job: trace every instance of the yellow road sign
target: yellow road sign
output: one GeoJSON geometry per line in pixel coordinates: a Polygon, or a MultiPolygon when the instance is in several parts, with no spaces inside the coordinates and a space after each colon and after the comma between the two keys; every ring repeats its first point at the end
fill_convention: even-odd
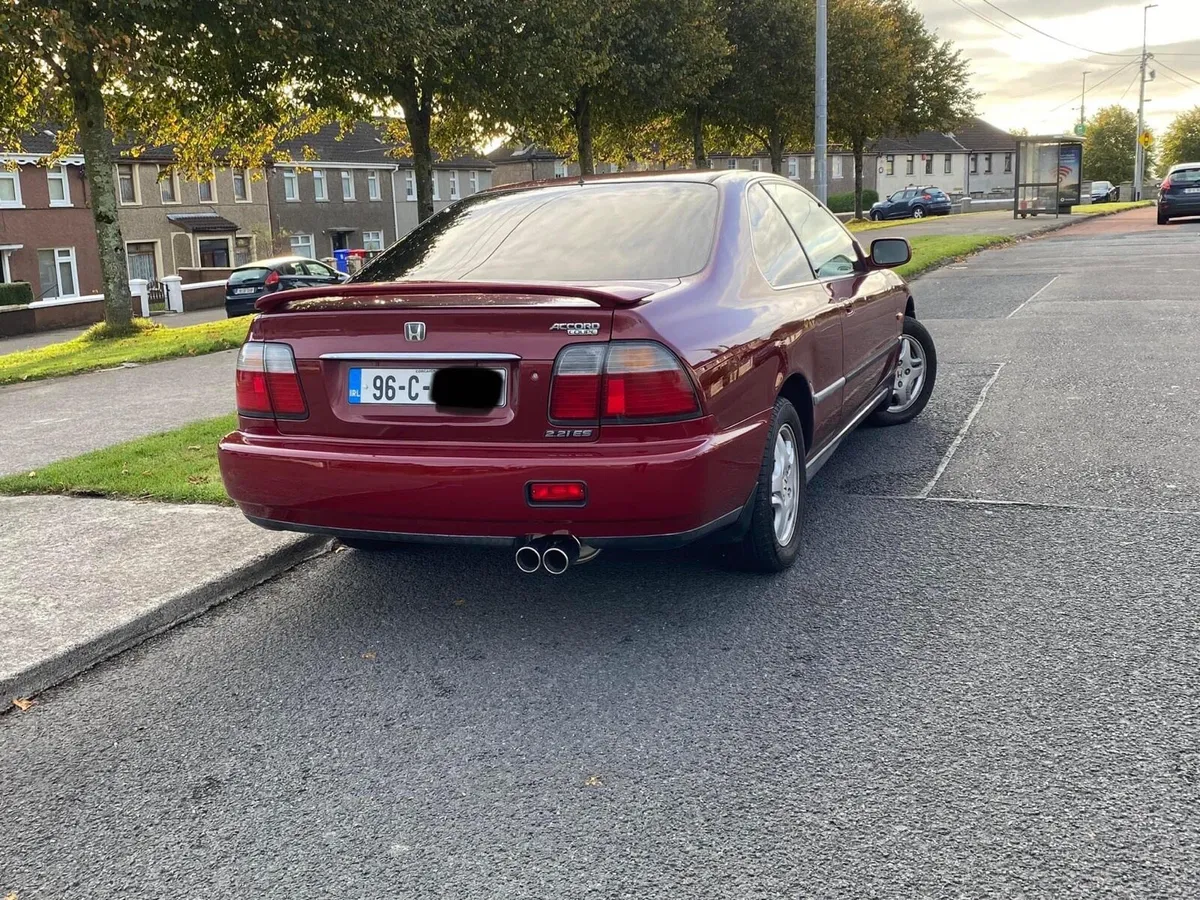
{"type": "Polygon", "coordinates": [[[1139,142],[1143,148],[1149,149],[1153,142],[1153,135],[1148,131],[1144,131],[1139,137],[1139,142]]]}

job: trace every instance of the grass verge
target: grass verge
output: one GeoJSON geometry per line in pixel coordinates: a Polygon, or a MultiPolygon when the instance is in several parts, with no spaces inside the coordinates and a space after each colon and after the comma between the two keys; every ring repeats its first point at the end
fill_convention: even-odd
{"type": "Polygon", "coordinates": [[[0,478],[0,494],[63,494],[195,503],[229,504],[218,469],[216,446],[219,439],[236,428],[236,416],[230,415],[195,423],[170,431],[130,441],[48,465],[35,471],[0,478]]]}
{"type": "Polygon", "coordinates": [[[1010,243],[1014,240],[1007,236],[995,235],[940,235],[909,238],[913,256],[910,262],[896,270],[906,278],[911,278],[923,272],[951,261],[989,247],[1010,243]]]}
{"type": "Polygon", "coordinates": [[[1121,212],[1131,209],[1142,208],[1155,205],[1155,201],[1149,200],[1141,200],[1143,201],[1117,202],[1079,205],[1073,207],[1071,211],[1073,215],[1103,215],[1121,212]]]}
{"type": "Polygon", "coordinates": [[[186,356],[195,356],[239,347],[244,340],[249,326],[250,318],[236,318],[175,328],[137,319],[137,332],[127,337],[106,338],[92,330],[74,339],[37,348],[0,355],[0,384],[6,384],[80,373],[119,366],[124,363],[145,363],[186,356]]]}

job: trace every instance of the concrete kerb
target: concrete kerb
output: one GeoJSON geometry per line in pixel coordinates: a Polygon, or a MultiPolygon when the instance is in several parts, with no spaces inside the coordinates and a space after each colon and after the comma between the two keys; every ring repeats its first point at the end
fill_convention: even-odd
{"type": "Polygon", "coordinates": [[[14,708],[13,699],[32,697],[84,672],[98,664],[273,578],[310,559],[328,552],[333,543],[327,537],[305,535],[280,548],[264,553],[249,563],[215,580],[182,590],[147,612],[0,681],[1,714],[14,708]]]}

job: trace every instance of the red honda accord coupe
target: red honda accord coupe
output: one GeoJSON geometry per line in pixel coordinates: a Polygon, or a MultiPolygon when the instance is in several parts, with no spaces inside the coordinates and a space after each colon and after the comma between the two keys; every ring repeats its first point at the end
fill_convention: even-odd
{"type": "Polygon", "coordinates": [[[220,443],[220,465],[228,492],[248,518],[264,527],[332,535],[355,549],[377,549],[398,542],[471,543],[511,548],[522,571],[559,574],[605,547],[667,548],[704,538],[737,543],[748,567],[762,571],[784,570],[798,556],[807,482],[859,422],[903,423],[922,411],[934,385],[937,358],[928,332],[916,321],[909,287],[891,268],[911,258],[904,239],[877,238],[866,255],[843,225],[803,189],[781,177],[725,170],[561,181],[477,193],[438,213],[373,261],[347,285],[287,291],[262,299],[236,366],[238,429],[220,443]]]}

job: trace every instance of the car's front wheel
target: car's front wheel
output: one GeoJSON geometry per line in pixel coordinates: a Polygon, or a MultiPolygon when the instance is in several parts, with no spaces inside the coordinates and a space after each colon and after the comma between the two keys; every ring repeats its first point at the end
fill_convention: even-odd
{"type": "Polygon", "coordinates": [[[916,417],[926,406],[934,386],[937,370],[936,350],[931,336],[921,323],[911,316],[905,316],[901,339],[900,356],[892,377],[891,392],[871,417],[872,423],[879,425],[896,425],[905,423],[916,417]]]}
{"type": "Polygon", "coordinates": [[[877,211],[871,211],[869,218],[873,221],[881,221],[883,217],[881,212],[876,210],[877,211]]]}
{"type": "Polygon", "coordinates": [[[748,569],[765,573],[779,572],[791,566],[798,554],[804,515],[806,489],[805,446],[802,427],[795,409],[789,401],[780,396],[775,403],[768,438],[752,500],[752,511],[750,523],[741,545],[742,560],[748,569]]]}
{"type": "Polygon", "coordinates": [[[919,219],[925,217],[925,212],[924,208],[920,206],[915,206],[912,211],[912,217],[919,219]]]}

